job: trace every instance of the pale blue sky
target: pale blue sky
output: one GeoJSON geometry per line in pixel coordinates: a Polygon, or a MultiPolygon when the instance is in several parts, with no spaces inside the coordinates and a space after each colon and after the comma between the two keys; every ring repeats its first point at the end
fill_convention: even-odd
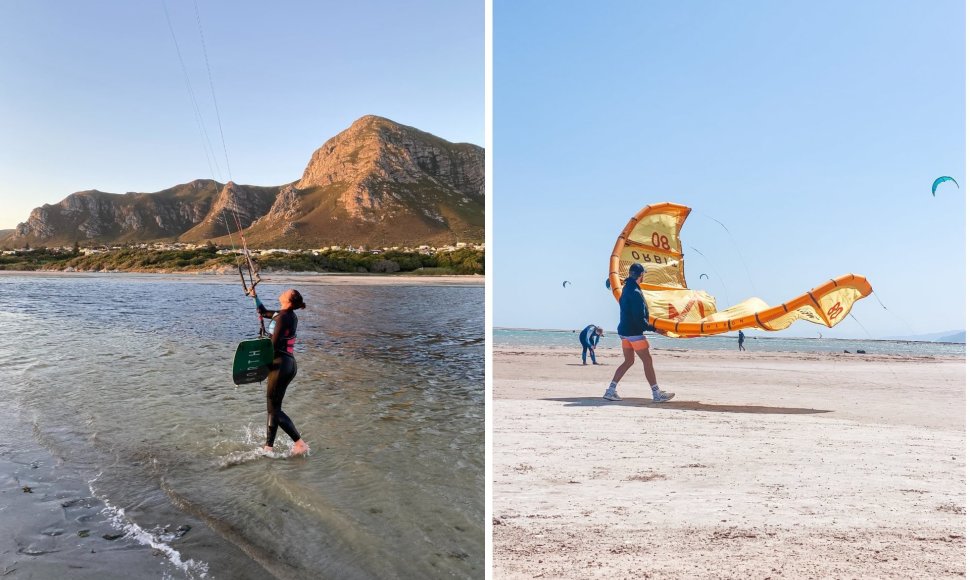
{"type": "MultiPolygon", "coordinates": [[[[35,206],[58,202],[72,192],[93,188],[114,193],[156,191],[198,178],[228,179],[193,1],[56,0],[6,0],[0,4],[0,229],[15,227],[35,206]],[[207,130],[222,167],[211,170],[165,14],[166,5],[207,130]]],[[[365,114],[380,115],[454,141],[484,145],[484,4],[474,0],[417,0],[396,3],[388,0],[259,2],[252,0],[197,0],[234,181],[257,185],[278,185],[298,179],[315,148],[365,114]]]]}
{"type": "Polygon", "coordinates": [[[685,257],[689,284],[709,290],[722,309],[752,295],[776,305],[843,273],[866,275],[888,312],[872,296],[856,304],[851,318],[832,330],[800,321],[785,333],[792,335],[866,338],[961,329],[965,327],[965,190],[946,183],[933,198],[929,189],[936,176],[951,175],[965,188],[965,18],[963,1],[708,1],[551,2],[494,0],[494,227],[491,239],[495,326],[576,329],[593,322],[615,330],[619,309],[605,286],[610,252],[623,225],[645,204],[670,200],[695,208],[682,233],[690,247],[685,257]]]}

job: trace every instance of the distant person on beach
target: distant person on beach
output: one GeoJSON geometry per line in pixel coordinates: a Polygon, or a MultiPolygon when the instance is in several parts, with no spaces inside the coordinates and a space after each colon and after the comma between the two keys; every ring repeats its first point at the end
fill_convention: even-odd
{"type": "Polygon", "coordinates": [[[586,365],[587,350],[591,359],[593,365],[597,365],[595,358],[595,349],[599,341],[603,334],[603,329],[591,323],[580,332],[579,340],[583,348],[582,357],[583,365],[586,365]]]}
{"type": "Polygon", "coordinates": [[[269,310],[254,296],[259,315],[275,322],[271,338],[274,350],[274,358],[267,380],[267,419],[266,438],[263,451],[272,452],[278,428],[282,429],[294,442],[290,452],[293,456],[307,453],[309,449],[293,422],[282,410],[282,403],[288,386],[297,373],[297,365],[293,354],[298,321],[294,310],[306,308],[301,295],[296,289],[288,289],[279,295],[280,310],[276,311],[269,310]]]}
{"type": "Polygon", "coordinates": [[[744,334],[743,332],[739,330],[738,333],[738,341],[739,351],[744,351],[746,350],[744,346],[743,345],[745,338],[744,334]]]}
{"type": "Polygon", "coordinates": [[[642,361],[646,379],[651,386],[653,402],[666,402],[674,398],[674,394],[661,391],[657,382],[647,339],[643,333],[647,331],[653,331],[654,327],[649,323],[646,302],[639,285],[643,278],[645,270],[642,264],[635,263],[630,266],[628,278],[625,280],[619,303],[620,307],[620,320],[617,330],[620,337],[624,360],[616,371],[612,381],[602,398],[612,401],[622,401],[616,390],[618,383],[630,367],[634,365],[635,355],[642,361]]]}

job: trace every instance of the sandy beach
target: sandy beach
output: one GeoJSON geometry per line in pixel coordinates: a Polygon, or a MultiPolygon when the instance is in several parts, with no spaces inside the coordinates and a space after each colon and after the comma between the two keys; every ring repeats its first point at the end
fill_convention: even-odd
{"type": "Polygon", "coordinates": [[[654,361],[662,389],[677,393],[670,404],[653,404],[639,364],[631,369],[618,388],[622,403],[600,398],[622,356],[618,348],[600,348],[599,365],[581,366],[579,350],[495,347],[493,370],[493,553],[495,578],[940,578],[965,576],[965,359],[959,358],[715,351],[655,350],[654,361]]]}
{"type": "MultiPolygon", "coordinates": [[[[366,285],[371,286],[405,285],[416,286],[484,286],[485,277],[480,275],[450,275],[436,276],[399,274],[356,274],[274,271],[262,271],[261,276],[261,285],[284,284],[300,284],[354,286],[366,285]]],[[[238,272],[230,268],[218,271],[180,272],[72,272],[41,270],[31,271],[0,270],[0,276],[32,276],[80,278],[87,277],[116,277],[121,276],[155,278],[166,280],[186,280],[194,282],[204,282],[240,284],[238,272]]]]}

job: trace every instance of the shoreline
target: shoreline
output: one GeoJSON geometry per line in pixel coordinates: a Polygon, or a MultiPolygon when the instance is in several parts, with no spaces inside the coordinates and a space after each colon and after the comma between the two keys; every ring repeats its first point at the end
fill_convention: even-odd
{"type": "Polygon", "coordinates": [[[179,540],[184,535],[190,544],[198,533],[192,534],[191,525],[172,532],[169,539],[162,539],[131,522],[122,511],[106,503],[92,488],[92,482],[85,479],[77,467],[60,458],[30,435],[30,428],[6,412],[6,422],[3,431],[6,435],[0,446],[0,512],[6,533],[0,535],[0,576],[53,577],[69,572],[71,577],[86,578],[176,577],[193,578],[205,576],[208,571],[209,563],[184,558],[179,540]]]}
{"type": "MultiPolygon", "coordinates": [[[[263,271],[261,278],[262,284],[297,283],[306,283],[316,285],[410,285],[483,287],[485,283],[485,275],[430,275],[296,272],[284,271],[277,272],[263,271]]],[[[201,281],[213,283],[240,284],[237,271],[227,272],[201,271],[189,272],[72,272],[45,270],[0,270],[0,276],[33,276],[53,278],[98,278],[113,277],[154,278],[183,281],[201,281]]]]}
{"type": "MultiPolygon", "coordinates": [[[[761,351],[750,350],[740,353],[733,349],[724,349],[718,350],[708,349],[674,348],[651,345],[650,350],[654,357],[666,355],[676,358],[682,356],[701,356],[729,361],[769,359],[786,360],[812,360],[849,363],[854,362],[906,361],[917,362],[966,362],[966,356],[945,354],[918,355],[910,354],[867,353],[849,353],[825,351],[797,351],[793,350],[761,351]]],[[[581,346],[574,347],[557,345],[542,347],[527,345],[520,346],[504,344],[499,345],[493,344],[493,355],[523,355],[534,356],[545,355],[573,357],[581,365],[581,346]]],[[[605,353],[610,361],[596,366],[617,366],[622,359],[622,349],[615,345],[600,345],[596,350],[598,361],[605,353]]]]}
{"type": "MultiPolygon", "coordinates": [[[[767,333],[761,336],[746,336],[746,341],[782,341],[786,340],[809,341],[819,340],[845,342],[889,342],[946,345],[966,345],[966,342],[955,342],[935,340],[922,340],[886,337],[880,338],[872,338],[826,337],[822,340],[812,336],[784,335],[779,336],[767,333]]],[[[556,329],[513,327],[492,327],[493,332],[546,333],[567,336],[578,336],[578,331],[573,329],[556,329]]],[[[689,344],[694,340],[704,340],[715,339],[727,342],[736,343],[736,338],[727,332],[719,335],[687,339],[663,339],[670,340],[679,340],[689,344]]],[[[617,338],[618,334],[614,331],[606,330],[603,336],[617,338]]],[[[745,342],[750,346],[758,343],[755,342],[745,342]]]]}

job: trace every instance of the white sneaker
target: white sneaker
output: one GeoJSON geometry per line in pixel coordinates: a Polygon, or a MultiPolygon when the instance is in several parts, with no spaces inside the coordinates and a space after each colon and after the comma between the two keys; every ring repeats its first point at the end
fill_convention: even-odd
{"type": "Polygon", "coordinates": [[[674,398],[675,393],[668,393],[659,389],[653,392],[653,402],[658,403],[667,402],[674,398]]]}
{"type": "Polygon", "coordinates": [[[610,386],[606,391],[603,398],[610,401],[620,401],[622,400],[619,396],[614,388],[610,386]]]}

